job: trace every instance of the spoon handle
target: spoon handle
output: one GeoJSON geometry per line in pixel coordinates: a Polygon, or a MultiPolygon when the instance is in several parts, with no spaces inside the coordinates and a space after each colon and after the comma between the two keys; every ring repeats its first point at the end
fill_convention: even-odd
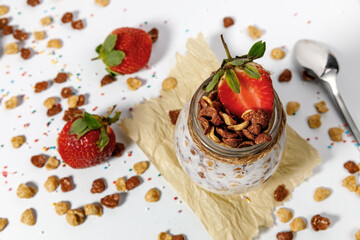
{"type": "Polygon", "coordinates": [[[324,80],[329,83],[330,87],[338,107],[343,117],[347,123],[353,135],[359,146],[358,147],[360,151],[360,133],[359,129],[350,114],[341,96],[340,95],[336,82],[336,73],[334,72],[329,72],[322,77],[322,79],[326,79],[324,80]]]}

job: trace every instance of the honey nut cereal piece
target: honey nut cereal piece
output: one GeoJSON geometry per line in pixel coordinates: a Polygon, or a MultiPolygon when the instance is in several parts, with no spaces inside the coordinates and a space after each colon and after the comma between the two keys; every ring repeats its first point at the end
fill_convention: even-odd
{"type": "Polygon", "coordinates": [[[348,161],[344,164],[344,168],[348,170],[350,174],[353,174],[359,171],[359,167],[356,165],[354,161],[348,161]]]}
{"type": "Polygon", "coordinates": [[[123,143],[119,143],[117,142],[115,146],[114,153],[113,151],[112,156],[121,157],[125,149],[125,145],[123,143]]]}
{"type": "Polygon", "coordinates": [[[331,193],[329,189],[320,187],[316,189],[314,193],[314,197],[313,197],[315,201],[322,201],[326,199],[330,194],[331,193]]]}
{"type": "Polygon", "coordinates": [[[73,189],[73,185],[71,181],[70,182],[70,178],[66,177],[64,177],[60,179],[61,190],[64,192],[67,192],[72,190],[73,189]]]}
{"type": "Polygon", "coordinates": [[[62,110],[61,105],[54,105],[53,107],[47,110],[47,116],[48,116],[50,117],[55,115],[61,112],[62,110]]]}
{"type": "Polygon", "coordinates": [[[104,86],[116,81],[116,78],[110,75],[106,75],[102,78],[101,82],[101,86],[104,86]]]}
{"type": "Polygon", "coordinates": [[[300,103],[299,103],[295,101],[291,101],[287,103],[286,107],[286,111],[288,115],[293,115],[298,111],[300,107],[300,103]]]}
{"type": "Polygon", "coordinates": [[[51,192],[55,191],[58,187],[60,183],[59,184],[59,180],[57,176],[49,176],[45,182],[44,185],[45,189],[49,192],[51,192]]]}
{"type": "Polygon", "coordinates": [[[19,52],[19,49],[17,43],[8,43],[10,44],[6,44],[4,52],[6,54],[15,54],[19,52]]]}
{"type": "Polygon", "coordinates": [[[355,176],[351,175],[347,177],[343,180],[342,185],[342,186],[346,187],[349,191],[354,192],[356,191],[356,181],[355,176]]]}
{"type": "Polygon", "coordinates": [[[68,23],[72,21],[73,19],[73,14],[71,12],[67,12],[62,16],[61,21],[64,23],[68,23]]]}
{"type": "Polygon", "coordinates": [[[210,139],[217,143],[218,143],[222,142],[220,140],[215,134],[214,129],[216,129],[212,126],[209,133],[207,135],[210,139]]]}
{"type": "Polygon", "coordinates": [[[40,1],[38,0],[27,0],[27,4],[33,7],[38,6],[36,5],[40,4],[40,1]]]}
{"type": "Polygon", "coordinates": [[[135,163],[133,167],[135,172],[136,172],[137,175],[141,175],[142,174],[146,171],[149,166],[149,162],[145,161],[140,162],[136,163],[135,163]]]}
{"type": "Polygon", "coordinates": [[[253,26],[249,25],[251,26],[248,26],[247,30],[250,37],[255,40],[256,39],[260,38],[262,36],[263,32],[259,29],[257,27],[253,26]]]}
{"type": "Polygon", "coordinates": [[[70,108],[64,112],[63,120],[65,121],[69,121],[75,119],[76,116],[83,113],[84,112],[80,109],[76,108],[70,108]]]}
{"type": "Polygon", "coordinates": [[[108,0],[95,0],[95,3],[103,7],[105,7],[111,2],[108,0]]]}
{"type": "Polygon", "coordinates": [[[158,240],[172,240],[172,236],[169,234],[164,232],[160,232],[162,233],[159,233],[158,238],[158,240]]]}
{"type": "Polygon", "coordinates": [[[287,197],[289,193],[287,189],[286,190],[285,185],[282,184],[277,187],[277,188],[274,192],[274,199],[277,201],[282,201],[287,197]]]}
{"type": "Polygon", "coordinates": [[[36,31],[33,33],[35,40],[43,40],[45,37],[45,31],[36,31]]]}
{"type": "Polygon", "coordinates": [[[358,230],[355,235],[355,239],[358,240],[360,240],[360,230],[358,230]]]}
{"type": "Polygon", "coordinates": [[[7,25],[3,27],[2,30],[2,34],[3,36],[12,34],[13,32],[13,28],[14,30],[13,26],[7,25]]]}
{"type": "Polygon", "coordinates": [[[17,97],[14,97],[14,96],[9,99],[10,100],[5,101],[5,108],[8,109],[12,109],[16,107],[17,107],[18,101],[17,102],[17,97]]]}
{"type": "Polygon", "coordinates": [[[130,178],[126,181],[126,188],[127,190],[131,190],[138,186],[139,184],[140,186],[140,181],[138,177],[136,176],[134,176],[130,178]]]}
{"type": "Polygon", "coordinates": [[[67,221],[69,225],[73,226],[77,226],[81,224],[85,221],[85,217],[86,217],[83,209],[71,209],[67,211],[66,216],[66,221],[67,221]]]}
{"type": "Polygon", "coordinates": [[[293,238],[293,233],[289,231],[290,232],[279,232],[276,236],[278,240],[292,240],[293,238]]]}
{"type": "Polygon", "coordinates": [[[315,106],[317,110],[319,113],[323,113],[328,112],[329,109],[327,107],[325,101],[321,101],[317,103],[316,102],[315,106]]]}
{"type": "Polygon", "coordinates": [[[42,26],[47,26],[51,24],[52,22],[52,18],[48,16],[41,18],[40,23],[41,21],[42,26]]]}
{"type": "Polygon", "coordinates": [[[72,21],[71,24],[72,28],[76,30],[80,30],[84,28],[84,25],[82,20],[75,20],[77,21],[72,21]]]}
{"type": "Polygon", "coordinates": [[[43,104],[47,109],[51,109],[55,104],[56,102],[56,98],[52,97],[48,98],[43,102],[43,104]]]}
{"type": "Polygon", "coordinates": [[[47,81],[43,81],[41,82],[37,82],[34,87],[35,89],[35,93],[39,93],[47,89],[48,85],[48,82],[47,81]]]}
{"type": "Polygon", "coordinates": [[[174,89],[177,85],[177,81],[176,78],[170,77],[169,77],[165,79],[164,80],[162,83],[162,89],[166,91],[174,89]]]}
{"type": "Polygon", "coordinates": [[[150,189],[145,195],[145,200],[148,202],[155,202],[159,201],[160,197],[160,193],[158,189],[154,188],[150,189]]]}
{"type": "Polygon", "coordinates": [[[47,44],[48,49],[49,48],[53,48],[60,49],[62,46],[62,42],[58,39],[50,39],[47,44]]]}
{"type": "Polygon", "coordinates": [[[292,212],[289,209],[281,208],[276,212],[276,215],[279,219],[281,222],[285,223],[291,220],[293,216],[292,212]]]}
{"type": "Polygon", "coordinates": [[[77,104],[79,100],[79,96],[73,95],[69,97],[67,101],[68,103],[69,108],[73,108],[77,107],[77,104]]]}
{"type": "Polygon", "coordinates": [[[32,209],[27,209],[22,213],[21,218],[21,220],[20,221],[25,224],[31,226],[35,225],[36,221],[36,219],[34,213],[32,209]]]}
{"type": "Polygon", "coordinates": [[[280,48],[274,48],[273,50],[272,48],[271,54],[272,55],[270,55],[272,59],[279,60],[283,59],[285,56],[285,52],[280,48]]]}
{"type": "Polygon", "coordinates": [[[316,231],[322,230],[326,230],[330,225],[331,223],[329,219],[321,216],[319,215],[314,215],[311,220],[311,224],[312,228],[316,231]]]}
{"type": "Polygon", "coordinates": [[[321,115],[319,114],[315,114],[308,117],[308,123],[310,128],[319,128],[321,125],[322,124],[321,119],[321,115]]]}
{"type": "Polygon", "coordinates": [[[185,239],[183,235],[181,233],[180,235],[176,235],[172,236],[172,240],[184,240],[185,239]]]}
{"type": "Polygon", "coordinates": [[[222,118],[226,125],[230,126],[231,125],[235,125],[236,123],[236,121],[231,117],[227,114],[220,111],[219,114],[222,118]]]}
{"type": "Polygon", "coordinates": [[[27,186],[26,184],[20,184],[17,189],[17,191],[16,193],[19,198],[24,198],[28,199],[33,197],[37,192],[37,190],[36,188],[31,186],[27,186]]]}
{"type": "Polygon", "coordinates": [[[303,218],[299,217],[295,218],[294,218],[292,222],[290,224],[290,228],[292,232],[296,232],[306,229],[306,224],[303,218]]]}
{"type": "Polygon", "coordinates": [[[11,144],[13,148],[18,148],[22,146],[23,143],[24,145],[25,141],[25,136],[21,135],[20,136],[16,136],[11,138],[11,144]]]}
{"type": "Polygon", "coordinates": [[[0,218],[0,232],[3,231],[4,228],[8,225],[8,221],[7,218],[0,218]]]}
{"type": "Polygon", "coordinates": [[[328,133],[332,141],[336,142],[340,142],[343,141],[342,134],[344,131],[344,130],[338,127],[333,127],[328,130],[328,133]]]}
{"type": "Polygon", "coordinates": [[[117,179],[115,185],[115,186],[118,192],[119,191],[125,192],[127,190],[126,187],[126,183],[124,178],[121,177],[117,179]]]}
{"type": "Polygon", "coordinates": [[[291,80],[292,76],[292,74],[290,70],[289,69],[285,69],[279,76],[278,80],[280,81],[278,82],[289,82],[291,80]]]}
{"type": "Polygon", "coordinates": [[[106,188],[105,184],[105,180],[101,178],[94,180],[92,184],[92,188],[91,188],[90,192],[94,194],[97,193],[102,193],[105,189],[106,188]]]}
{"type": "Polygon", "coordinates": [[[113,208],[117,207],[120,199],[120,195],[118,194],[111,194],[113,195],[108,195],[101,199],[100,202],[102,205],[108,208],[113,208]]]}
{"type": "Polygon", "coordinates": [[[156,28],[152,28],[151,30],[146,33],[150,36],[150,37],[153,43],[155,43],[157,41],[159,33],[159,30],[156,28]]]}
{"type": "Polygon", "coordinates": [[[22,31],[17,29],[17,30],[14,31],[13,36],[16,39],[20,41],[24,41],[25,40],[29,37],[28,33],[22,31]]]}
{"type": "Polygon", "coordinates": [[[234,21],[233,18],[229,17],[224,17],[223,22],[224,27],[227,28],[233,25],[234,25],[234,21]]]}
{"type": "Polygon", "coordinates": [[[61,95],[63,98],[67,98],[73,95],[73,90],[72,92],[71,88],[67,87],[64,87],[61,91],[61,95]]]}
{"type": "Polygon", "coordinates": [[[4,5],[1,5],[0,8],[0,16],[5,15],[7,12],[8,14],[9,8],[9,7],[4,5]]]}
{"type": "Polygon", "coordinates": [[[47,158],[43,155],[35,155],[31,157],[31,163],[35,166],[39,168],[41,168],[45,165],[47,158]]]}
{"type": "Polygon", "coordinates": [[[79,94],[79,99],[76,106],[77,107],[84,105],[85,101],[85,95],[81,94],[80,96],[79,94]]]}
{"type": "Polygon", "coordinates": [[[67,212],[70,208],[70,204],[68,202],[62,201],[54,204],[55,210],[58,215],[63,215],[67,213],[67,212]]]}
{"type": "Polygon", "coordinates": [[[91,215],[95,215],[99,216],[99,217],[103,215],[103,209],[101,205],[99,204],[88,204],[84,206],[84,211],[86,216],[91,215]]]}
{"type": "Polygon", "coordinates": [[[128,78],[126,82],[128,86],[129,90],[130,90],[134,91],[138,89],[142,84],[140,80],[135,78],[128,78]]]}
{"type": "Polygon", "coordinates": [[[21,57],[25,60],[30,58],[31,56],[31,50],[27,48],[22,48],[20,51],[21,57]]]}
{"type": "Polygon", "coordinates": [[[240,131],[245,129],[249,124],[251,122],[247,121],[245,121],[241,123],[236,125],[231,125],[227,127],[228,129],[236,131],[240,131]]]}
{"type": "Polygon", "coordinates": [[[169,111],[169,116],[172,124],[175,125],[176,125],[177,120],[181,110],[173,110],[169,111]]]}
{"type": "Polygon", "coordinates": [[[52,80],[56,83],[62,83],[66,81],[68,76],[67,75],[66,73],[62,72],[58,73],[57,76],[52,80]]]}

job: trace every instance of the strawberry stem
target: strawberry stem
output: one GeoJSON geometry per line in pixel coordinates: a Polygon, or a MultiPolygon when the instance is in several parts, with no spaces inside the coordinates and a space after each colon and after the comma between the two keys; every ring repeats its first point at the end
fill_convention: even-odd
{"type": "Polygon", "coordinates": [[[105,117],[106,118],[108,118],[112,112],[113,112],[116,107],[116,105],[114,105],[110,111],[109,110],[105,117]]]}
{"type": "Polygon", "coordinates": [[[225,49],[227,56],[229,60],[232,58],[226,43],[224,39],[222,34],[220,35],[222,43],[225,49]]]}
{"type": "Polygon", "coordinates": [[[94,57],[96,58],[92,58],[91,61],[97,60],[101,58],[99,57],[94,57]]]}

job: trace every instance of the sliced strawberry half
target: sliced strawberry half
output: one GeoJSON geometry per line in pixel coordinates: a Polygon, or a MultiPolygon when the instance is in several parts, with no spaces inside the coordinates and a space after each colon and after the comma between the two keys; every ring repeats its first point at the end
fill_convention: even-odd
{"type": "Polygon", "coordinates": [[[257,68],[261,76],[259,79],[254,79],[250,77],[241,69],[237,67],[235,68],[235,72],[239,80],[240,86],[240,94],[236,93],[230,88],[225,80],[224,75],[221,79],[218,85],[218,94],[223,105],[232,113],[238,116],[241,116],[243,112],[249,109],[262,109],[268,113],[270,118],[271,117],[273,109],[274,94],[273,91],[272,81],[268,72],[259,65],[256,65],[257,68]]]}

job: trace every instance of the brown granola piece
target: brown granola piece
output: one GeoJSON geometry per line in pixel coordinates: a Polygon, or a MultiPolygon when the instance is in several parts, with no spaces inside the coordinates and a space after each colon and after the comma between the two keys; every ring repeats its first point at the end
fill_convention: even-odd
{"type": "Polygon", "coordinates": [[[238,147],[242,140],[237,138],[223,138],[222,141],[227,145],[234,148],[238,147]]]}
{"type": "Polygon", "coordinates": [[[82,20],[76,20],[78,21],[73,21],[71,24],[72,28],[78,30],[80,30],[84,28],[84,24],[83,24],[82,20]]]}
{"type": "Polygon", "coordinates": [[[55,115],[61,112],[62,110],[61,106],[59,105],[54,105],[53,107],[47,110],[47,116],[50,117],[55,115]]]}
{"type": "Polygon", "coordinates": [[[150,37],[151,38],[153,43],[155,43],[157,41],[158,37],[159,30],[157,28],[153,28],[148,32],[147,33],[150,37]]]}
{"type": "Polygon", "coordinates": [[[101,86],[104,86],[116,81],[116,79],[110,75],[106,75],[102,78],[101,82],[101,86]]]}
{"type": "Polygon", "coordinates": [[[113,208],[117,207],[120,199],[120,195],[118,194],[111,194],[113,195],[108,195],[101,199],[100,202],[102,205],[108,208],[113,208]]]}
{"type": "Polygon", "coordinates": [[[319,114],[315,114],[308,117],[308,123],[311,129],[312,128],[318,128],[320,127],[322,123],[321,122],[321,115],[319,114]]]}
{"type": "Polygon", "coordinates": [[[39,168],[41,168],[45,165],[47,158],[45,156],[41,155],[35,155],[31,157],[31,163],[35,166],[39,168]]]}
{"type": "Polygon", "coordinates": [[[265,133],[262,133],[258,135],[255,139],[255,144],[260,144],[266,142],[270,142],[272,138],[271,137],[269,134],[265,133]]]}
{"type": "Polygon", "coordinates": [[[48,82],[47,81],[43,81],[41,82],[37,82],[35,85],[35,93],[39,93],[47,89],[48,85],[48,82]]]}
{"type": "Polygon", "coordinates": [[[85,95],[82,94],[78,96],[79,98],[76,106],[79,107],[79,106],[83,106],[85,102],[85,95]]]}
{"type": "Polygon", "coordinates": [[[23,41],[27,39],[29,35],[27,34],[29,33],[21,32],[23,31],[17,29],[13,34],[13,37],[18,40],[21,41],[23,41]]]}
{"type": "Polygon", "coordinates": [[[233,132],[228,131],[219,127],[216,127],[215,129],[216,131],[221,137],[226,138],[237,138],[238,136],[239,135],[233,132]]]}
{"type": "Polygon", "coordinates": [[[72,92],[71,88],[67,87],[64,87],[61,91],[61,95],[63,98],[67,98],[73,95],[73,90],[72,92]]]}
{"type": "Polygon", "coordinates": [[[269,118],[267,113],[263,110],[261,109],[253,110],[255,109],[251,109],[244,112],[241,117],[246,121],[251,121],[249,122],[259,124],[263,127],[265,127],[267,126],[269,122],[269,118]]]}
{"type": "Polygon", "coordinates": [[[177,109],[179,110],[173,110],[169,111],[169,116],[172,124],[175,125],[176,125],[177,120],[181,110],[177,109]]]}
{"type": "Polygon", "coordinates": [[[348,170],[349,172],[349,173],[353,174],[359,171],[359,167],[356,165],[354,161],[348,161],[344,164],[344,168],[348,170]]]}
{"type": "Polygon", "coordinates": [[[67,23],[72,21],[73,19],[73,14],[71,12],[67,12],[62,16],[61,20],[63,23],[67,23]]]}
{"type": "Polygon", "coordinates": [[[316,102],[315,106],[317,110],[319,113],[323,113],[328,112],[329,109],[327,107],[325,101],[321,101],[317,103],[316,102]]]}
{"type": "Polygon", "coordinates": [[[40,4],[40,1],[38,0],[27,0],[27,4],[33,7],[34,7],[40,4]]]}
{"type": "Polygon", "coordinates": [[[63,118],[64,121],[68,121],[73,120],[76,116],[77,115],[82,114],[83,112],[83,111],[77,108],[69,108],[69,109],[65,111],[63,118]]]}
{"type": "Polygon", "coordinates": [[[203,129],[204,135],[208,134],[211,128],[211,127],[208,120],[203,117],[198,117],[197,119],[199,120],[201,124],[203,129]]]}
{"type": "Polygon", "coordinates": [[[7,18],[0,18],[0,29],[4,29],[2,28],[7,25],[9,21],[9,19],[7,18]]]}
{"type": "Polygon", "coordinates": [[[218,126],[222,124],[223,122],[218,112],[214,107],[209,106],[204,108],[199,111],[198,116],[203,117],[210,117],[211,119],[210,121],[212,122],[214,126],[218,126]]]}
{"type": "Polygon", "coordinates": [[[225,28],[227,28],[233,25],[234,23],[234,22],[233,18],[229,17],[225,17],[223,20],[223,24],[225,28]]]}
{"type": "Polygon", "coordinates": [[[244,141],[240,143],[238,147],[240,148],[245,147],[247,147],[255,145],[254,141],[244,141]]]}
{"type": "Polygon", "coordinates": [[[66,81],[67,79],[67,74],[62,72],[61,72],[59,73],[58,73],[56,77],[55,77],[53,81],[56,83],[62,83],[66,81]]]}
{"type": "Polygon", "coordinates": [[[184,237],[181,233],[180,235],[176,235],[172,236],[172,240],[184,240],[184,237]]]}
{"type": "Polygon", "coordinates": [[[243,129],[242,131],[243,137],[244,135],[247,139],[251,140],[255,140],[255,136],[251,133],[250,132],[249,130],[245,129],[243,129]]]}
{"type": "Polygon", "coordinates": [[[72,190],[73,189],[73,185],[70,179],[71,178],[65,177],[64,177],[60,179],[61,190],[64,192],[67,192],[72,190]]]}
{"type": "Polygon", "coordinates": [[[278,240],[292,240],[293,238],[293,234],[290,230],[289,232],[279,232],[276,236],[278,240]]]}
{"type": "Polygon", "coordinates": [[[27,59],[29,59],[31,55],[31,53],[30,49],[26,48],[22,48],[20,51],[21,55],[22,58],[26,60],[27,59]]]}
{"type": "Polygon", "coordinates": [[[288,190],[284,187],[286,186],[282,184],[281,186],[280,184],[274,192],[274,199],[277,201],[283,201],[288,195],[288,190]]]}
{"type": "Polygon", "coordinates": [[[292,74],[290,70],[289,69],[285,69],[280,75],[278,80],[280,81],[278,82],[289,82],[291,80],[292,76],[292,74]]]}
{"type": "Polygon", "coordinates": [[[93,194],[97,193],[101,193],[105,190],[106,186],[105,188],[105,183],[104,179],[100,179],[102,178],[98,179],[97,179],[93,181],[91,190],[90,190],[93,194]]]}
{"type": "Polygon", "coordinates": [[[130,190],[136,187],[140,184],[140,181],[138,177],[136,176],[134,176],[130,178],[126,181],[126,189],[129,190],[130,190]]]}
{"type": "Polygon", "coordinates": [[[326,230],[330,225],[330,223],[331,223],[329,219],[321,216],[319,215],[314,215],[311,220],[311,224],[312,228],[316,231],[322,230],[326,230]]]}
{"type": "Polygon", "coordinates": [[[251,133],[255,135],[259,135],[261,131],[261,125],[254,123],[251,124],[251,125],[247,127],[247,130],[251,133]]]}
{"type": "Polygon", "coordinates": [[[13,32],[13,26],[8,25],[4,25],[6,26],[3,26],[2,30],[2,34],[3,36],[12,34],[13,32]]]}
{"type": "Polygon", "coordinates": [[[345,131],[342,129],[337,127],[333,127],[328,130],[329,135],[332,141],[339,142],[343,141],[342,134],[345,131]]]}
{"type": "Polygon", "coordinates": [[[123,153],[125,149],[125,145],[123,143],[119,143],[117,142],[115,146],[114,153],[113,151],[112,156],[121,157],[121,156],[123,153]]]}

